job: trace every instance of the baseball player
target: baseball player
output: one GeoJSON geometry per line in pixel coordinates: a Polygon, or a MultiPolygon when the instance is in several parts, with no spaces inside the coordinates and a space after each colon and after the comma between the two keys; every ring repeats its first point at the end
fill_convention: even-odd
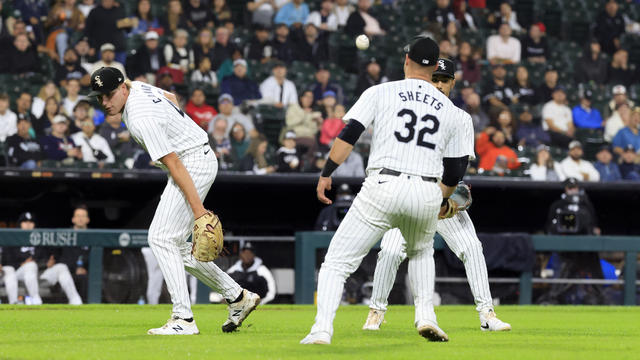
{"type": "MultiPolygon", "coordinates": [[[[504,331],[511,330],[510,324],[503,322],[497,318],[493,308],[492,299],[490,292],[486,265],[481,244],[476,234],[474,226],[467,212],[461,211],[451,218],[438,221],[436,230],[443,238],[449,247],[464,264],[468,280],[479,314],[481,331],[504,331]]],[[[399,265],[406,258],[402,234],[397,228],[387,232],[383,237],[374,276],[373,287],[369,315],[363,327],[364,330],[379,330],[387,308],[387,300],[393,285],[399,265]]],[[[455,64],[447,59],[439,59],[437,68],[432,77],[434,86],[448,97],[450,92],[455,87],[455,64]]],[[[426,273],[428,283],[435,283],[435,271],[426,273]]]]}
{"type": "Polygon", "coordinates": [[[452,104],[450,100],[430,83],[435,70],[439,53],[438,45],[429,37],[418,37],[407,46],[404,63],[405,79],[369,87],[343,118],[348,123],[334,142],[329,157],[318,181],[317,190],[318,199],[325,204],[332,204],[323,192],[331,188],[331,174],[348,156],[358,138],[369,125],[373,125],[373,136],[366,178],[350,209],[336,231],[318,275],[317,314],[309,335],[302,339],[301,344],[330,344],[333,331],[333,320],[341,298],[346,278],[355,271],[372,246],[390,229],[397,227],[406,240],[406,250],[409,261],[409,277],[415,305],[415,325],[420,335],[431,341],[448,341],[448,335],[438,327],[432,302],[433,284],[427,281],[426,273],[433,270],[433,237],[438,216],[450,216],[455,213],[450,196],[466,170],[469,156],[473,155],[473,128],[470,116],[452,104]]]}
{"type": "Polygon", "coordinates": [[[148,242],[163,273],[173,304],[172,316],[165,325],[148,331],[151,335],[190,335],[199,333],[192,313],[184,268],[214,290],[222,294],[229,304],[229,316],[221,328],[225,332],[234,331],[259,304],[260,297],[242,288],[212,262],[197,261],[191,254],[191,245],[187,240],[194,224],[194,219],[210,214],[203,206],[203,202],[216,176],[218,165],[214,154],[208,143],[207,133],[179,108],[175,95],[142,82],[126,80],[120,71],[111,67],[102,67],[91,75],[92,96],[96,96],[108,115],[120,114],[132,137],[145,149],[156,164],[168,172],[168,180],[148,232],[148,242]]]}
{"type": "MultiPolygon", "coordinates": [[[[147,304],[153,305],[157,305],[162,292],[162,286],[164,282],[164,277],[157,261],[152,251],[149,247],[143,247],[141,250],[146,266],[148,278],[148,282],[146,292],[146,296],[147,304]]],[[[190,300],[193,305],[196,302],[197,296],[197,278],[188,273],[186,274],[190,296],[190,300]]]]}

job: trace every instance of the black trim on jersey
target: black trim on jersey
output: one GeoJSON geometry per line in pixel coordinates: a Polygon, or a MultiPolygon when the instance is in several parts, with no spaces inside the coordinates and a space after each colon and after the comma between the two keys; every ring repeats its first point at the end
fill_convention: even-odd
{"type": "Polygon", "coordinates": [[[457,158],[443,158],[443,165],[444,169],[442,179],[442,183],[447,186],[452,187],[457,185],[459,181],[461,181],[466,172],[469,158],[469,156],[465,156],[457,158]]]}
{"type": "Polygon", "coordinates": [[[347,125],[345,126],[337,137],[353,146],[365,129],[365,128],[361,123],[354,119],[350,119],[347,125]]]}

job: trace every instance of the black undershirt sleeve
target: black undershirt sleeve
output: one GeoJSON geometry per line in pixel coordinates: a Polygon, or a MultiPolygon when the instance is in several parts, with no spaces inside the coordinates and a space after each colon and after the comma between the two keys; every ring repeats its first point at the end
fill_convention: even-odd
{"type": "Polygon", "coordinates": [[[347,125],[343,129],[337,137],[353,146],[358,139],[359,139],[360,135],[364,132],[365,128],[362,124],[354,119],[350,119],[347,125]]]}
{"type": "Polygon", "coordinates": [[[452,187],[457,185],[459,181],[461,181],[467,170],[468,160],[469,156],[465,156],[457,158],[443,158],[443,165],[444,169],[442,178],[442,182],[444,185],[452,187]]]}

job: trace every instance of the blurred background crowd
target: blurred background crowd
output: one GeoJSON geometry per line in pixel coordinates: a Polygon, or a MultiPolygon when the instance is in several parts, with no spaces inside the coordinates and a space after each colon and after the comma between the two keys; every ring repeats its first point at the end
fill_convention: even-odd
{"type": "MultiPolygon", "coordinates": [[[[94,99],[87,98],[90,74],[101,66],[117,67],[130,79],[148,82],[178,95],[188,115],[208,133],[222,170],[261,174],[277,172],[320,172],[331,143],[345,125],[341,118],[352,103],[369,86],[402,78],[403,47],[413,36],[424,34],[438,40],[442,56],[456,63],[456,84],[451,101],[471,114],[475,126],[477,161],[472,164],[471,174],[532,178],[536,180],[559,181],[570,178],[586,181],[640,180],[640,107],[635,105],[640,101],[640,0],[611,0],[448,0],[424,1],[393,0],[0,0],[0,166],[28,168],[152,168],[149,157],[133,140],[118,117],[106,117],[94,99]],[[365,52],[355,49],[354,37],[364,33],[371,38],[371,46],[365,52]]],[[[365,133],[350,158],[339,169],[335,176],[364,176],[370,137],[365,133]]]]}

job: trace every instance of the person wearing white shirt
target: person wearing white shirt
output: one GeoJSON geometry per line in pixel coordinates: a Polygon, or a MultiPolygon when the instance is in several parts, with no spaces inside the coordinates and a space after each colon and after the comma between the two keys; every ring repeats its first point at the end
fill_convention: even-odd
{"type": "Polygon", "coordinates": [[[575,132],[575,128],[573,123],[572,112],[570,108],[566,104],[566,95],[564,89],[561,87],[556,87],[552,94],[553,99],[545,104],[542,109],[542,122],[543,130],[548,131],[550,136],[552,145],[562,147],[566,147],[573,138],[575,132]]]}
{"type": "Polygon", "coordinates": [[[8,94],[0,93],[0,142],[5,142],[6,138],[17,133],[17,115],[9,109],[9,98],[8,94]]]}
{"type": "Polygon", "coordinates": [[[62,100],[62,110],[68,117],[73,117],[73,112],[74,108],[79,101],[87,99],[84,95],[79,95],[80,87],[80,82],[76,79],[71,79],[67,81],[67,85],[65,88],[67,92],[67,96],[62,100]]]}
{"type": "Polygon", "coordinates": [[[563,160],[560,165],[561,167],[561,171],[566,178],[575,178],[581,181],[592,181],[597,182],[600,178],[600,174],[590,162],[582,159],[583,153],[582,146],[579,141],[574,140],[569,145],[569,156],[563,160]]]}
{"type": "Polygon", "coordinates": [[[508,23],[513,31],[517,32],[521,32],[522,28],[518,22],[516,12],[512,10],[511,5],[504,0],[500,6],[500,12],[499,16],[501,21],[504,23],[508,23]]]}
{"type": "Polygon", "coordinates": [[[269,269],[264,265],[262,259],[256,256],[254,247],[251,243],[247,242],[242,245],[239,256],[239,260],[227,270],[227,273],[242,286],[247,289],[258,294],[262,297],[261,302],[262,305],[269,303],[275,298],[276,292],[276,284],[273,276],[269,269]]]}
{"type": "Polygon", "coordinates": [[[124,66],[119,62],[115,60],[115,45],[108,43],[104,43],[100,48],[101,60],[94,63],[92,68],[89,73],[92,74],[97,70],[103,67],[113,67],[121,71],[122,74],[126,77],[127,75],[124,66]]]}
{"type": "Polygon", "coordinates": [[[333,1],[329,0],[323,0],[321,4],[320,10],[311,12],[307,19],[306,23],[312,23],[321,30],[328,31],[336,31],[338,27],[338,20],[337,16],[333,12],[333,1]]]}
{"type": "Polygon", "coordinates": [[[554,161],[550,154],[549,149],[546,145],[542,144],[537,147],[536,163],[532,164],[529,170],[531,179],[538,181],[563,181],[565,177],[558,162],[554,161]]]}
{"type": "Polygon", "coordinates": [[[519,63],[521,59],[521,42],[516,38],[511,36],[511,27],[506,23],[500,24],[499,34],[490,36],[487,41],[487,59],[493,64],[499,63],[508,64],[512,64],[519,63]]]}
{"type": "Polygon", "coordinates": [[[95,133],[95,126],[92,120],[90,119],[82,122],[82,131],[71,135],[71,137],[74,143],[81,148],[83,162],[114,163],[115,159],[114,155],[107,142],[101,135],[95,133]]]}
{"type": "Polygon", "coordinates": [[[214,131],[215,123],[219,118],[224,118],[228,123],[225,133],[231,136],[230,132],[234,124],[239,123],[244,127],[247,140],[255,137],[259,135],[253,123],[252,119],[241,112],[238,107],[234,106],[233,97],[228,94],[222,94],[218,99],[218,108],[219,112],[209,123],[207,131],[208,133],[212,133],[214,131]]]}
{"type": "Polygon", "coordinates": [[[338,26],[343,27],[345,26],[350,15],[355,9],[349,2],[348,0],[337,0],[335,5],[333,11],[337,18],[338,26]]]}
{"type": "Polygon", "coordinates": [[[287,70],[283,62],[276,62],[273,67],[272,72],[273,75],[264,80],[260,85],[259,89],[262,96],[262,103],[269,104],[279,108],[286,107],[291,104],[295,104],[298,100],[298,96],[296,88],[293,82],[286,79],[287,70]]]}

